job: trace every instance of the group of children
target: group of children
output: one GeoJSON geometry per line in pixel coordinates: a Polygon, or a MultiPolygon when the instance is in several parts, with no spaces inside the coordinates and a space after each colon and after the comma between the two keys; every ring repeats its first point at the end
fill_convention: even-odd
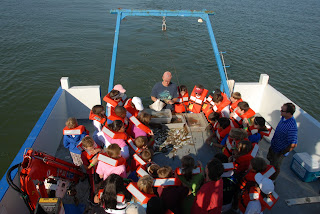
{"type": "Polygon", "coordinates": [[[85,127],[77,124],[76,118],[69,118],[63,131],[64,136],[63,145],[69,149],[74,164],[78,166],[83,165],[88,175],[91,188],[90,200],[98,205],[108,213],[127,213],[131,210],[141,210],[137,213],[220,213],[231,208],[232,203],[234,208],[238,206],[244,214],[248,209],[258,209],[260,204],[260,211],[266,208],[271,208],[276,200],[275,193],[271,187],[266,191],[260,186],[268,186],[262,182],[268,182],[273,168],[266,164],[264,159],[255,157],[258,151],[258,143],[264,135],[270,134],[270,130],[265,125],[265,120],[261,117],[254,117],[255,113],[246,102],[242,101],[240,93],[234,92],[229,100],[225,94],[218,89],[207,97],[208,91],[200,85],[196,85],[189,98],[187,87],[181,85],[178,89],[180,96],[175,106],[176,113],[189,112],[199,113],[203,111],[212,127],[212,135],[205,141],[210,145],[222,150],[203,169],[201,163],[196,161],[189,154],[181,159],[181,167],[174,170],[169,166],[160,166],[152,161],[154,140],[152,131],[149,126],[151,115],[143,111],[143,106],[140,98],[136,97],[128,99],[125,94],[126,90],[119,84],[102,99],[107,103],[106,109],[101,105],[97,105],[92,108],[89,117],[96,129],[91,138],[85,127]],[[258,193],[255,199],[248,198],[254,191],[258,193]],[[263,202],[267,199],[273,198],[273,204],[263,202]]]}

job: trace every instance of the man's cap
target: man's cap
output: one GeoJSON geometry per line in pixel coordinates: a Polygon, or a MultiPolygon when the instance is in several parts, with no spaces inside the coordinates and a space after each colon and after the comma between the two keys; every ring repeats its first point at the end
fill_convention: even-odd
{"type": "Polygon", "coordinates": [[[199,88],[195,88],[195,93],[199,94],[198,95],[202,94],[202,93],[204,89],[199,88]]]}
{"type": "Polygon", "coordinates": [[[255,181],[258,183],[259,187],[263,193],[268,194],[272,193],[274,190],[274,184],[271,179],[268,178],[264,176],[260,173],[257,173],[255,176],[255,181]]]}
{"type": "Polygon", "coordinates": [[[146,214],[146,212],[145,208],[140,205],[141,204],[135,203],[131,203],[133,204],[128,205],[125,212],[127,214],[146,214]]]}
{"type": "Polygon", "coordinates": [[[134,104],[136,109],[140,111],[142,111],[144,109],[141,99],[138,97],[133,97],[132,100],[133,105],[134,104]]]}
{"type": "Polygon", "coordinates": [[[116,90],[117,90],[121,93],[125,93],[126,91],[121,84],[116,84],[118,85],[115,85],[113,89],[116,90]]]}

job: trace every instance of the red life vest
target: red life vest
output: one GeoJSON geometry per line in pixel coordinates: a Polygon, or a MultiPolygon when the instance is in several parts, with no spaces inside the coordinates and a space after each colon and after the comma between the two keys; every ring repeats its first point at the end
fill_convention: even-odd
{"type": "Polygon", "coordinates": [[[124,107],[131,115],[137,117],[139,112],[139,110],[138,110],[133,107],[132,106],[132,98],[129,99],[125,102],[124,107]]]}
{"type": "Polygon", "coordinates": [[[108,119],[112,121],[119,120],[121,120],[124,124],[125,122],[125,118],[119,117],[121,116],[116,115],[115,110],[115,108],[111,107],[110,109],[109,107],[108,118],[108,119]]]}
{"type": "Polygon", "coordinates": [[[87,132],[88,135],[89,133],[83,125],[80,125],[75,128],[71,129],[70,129],[66,126],[63,130],[63,135],[80,135],[84,132],[87,132]]]}
{"type": "MultiPolygon", "coordinates": [[[[123,194],[117,194],[117,202],[119,203],[123,203],[125,200],[125,195],[123,194]]],[[[102,195],[104,191],[104,189],[100,189],[98,192],[98,194],[97,194],[99,199],[101,199],[102,195]]]]}
{"type": "Polygon", "coordinates": [[[215,133],[216,133],[216,136],[219,143],[223,140],[226,135],[229,134],[230,130],[231,130],[231,126],[229,125],[228,127],[224,129],[220,128],[217,129],[215,133]]]}
{"type": "Polygon", "coordinates": [[[243,119],[247,118],[248,119],[254,116],[255,114],[255,113],[250,107],[249,110],[243,114],[241,116],[240,114],[237,110],[233,112],[235,113],[233,117],[231,118],[234,126],[235,128],[239,128],[240,126],[241,124],[242,126],[243,119]]]}
{"type": "Polygon", "coordinates": [[[129,118],[130,122],[143,131],[148,135],[152,134],[151,133],[151,129],[145,125],[140,122],[135,116],[132,116],[129,118]]]}
{"type": "Polygon", "coordinates": [[[177,186],[181,185],[181,181],[179,179],[175,178],[156,178],[158,179],[154,179],[154,181],[153,186],[156,187],[160,187],[173,186],[177,186]]]}
{"type": "Polygon", "coordinates": [[[142,151],[142,149],[137,147],[134,143],[134,140],[132,138],[128,138],[127,143],[136,153],[140,154],[142,151]]]}
{"type": "Polygon", "coordinates": [[[137,168],[136,173],[141,177],[142,177],[146,175],[150,175],[149,174],[146,170],[146,168],[144,164],[143,166],[141,165],[137,168]]]}
{"type": "MultiPolygon", "coordinates": [[[[250,170],[243,178],[240,184],[240,189],[246,188],[244,187],[246,186],[248,182],[255,182],[255,176],[257,173],[250,170]]],[[[265,171],[261,172],[260,173],[265,177],[270,178],[275,172],[275,168],[271,165],[267,165],[267,167],[265,171]]]]}
{"type": "Polygon", "coordinates": [[[258,154],[259,146],[256,144],[255,144],[252,149],[249,153],[241,156],[236,160],[235,159],[235,164],[236,168],[235,173],[238,173],[246,171],[249,168],[250,162],[255,156],[256,158],[257,152],[258,154]]]}
{"type": "Polygon", "coordinates": [[[218,129],[218,123],[219,125],[218,121],[214,122],[210,122],[210,123],[212,126],[212,131],[216,132],[215,131],[218,129]]]}
{"type": "Polygon", "coordinates": [[[223,97],[223,99],[220,104],[216,104],[214,108],[213,106],[213,110],[216,112],[221,113],[221,112],[226,106],[230,105],[231,101],[230,101],[225,93],[221,92],[221,94],[223,97]]]}
{"type": "Polygon", "coordinates": [[[212,113],[214,112],[212,108],[215,104],[212,100],[212,96],[210,94],[205,100],[203,105],[202,108],[202,113],[203,111],[205,115],[208,120],[208,116],[212,113]]]}
{"type": "MultiPolygon", "coordinates": [[[[192,174],[195,175],[196,174],[200,174],[202,171],[201,167],[199,166],[196,167],[196,168],[192,170],[192,174]]],[[[182,168],[176,168],[175,171],[176,174],[179,175],[183,175],[184,174],[182,168]]]]}
{"type": "Polygon", "coordinates": [[[264,131],[260,131],[260,133],[258,129],[254,128],[254,125],[253,125],[248,128],[248,133],[249,137],[251,135],[253,135],[259,132],[260,136],[261,134],[261,138],[264,136],[269,137],[271,133],[272,129],[272,127],[267,127],[268,130],[264,131]]]}
{"type": "Polygon", "coordinates": [[[127,140],[128,138],[127,134],[124,132],[117,132],[113,131],[107,127],[105,125],[102,129],[102,132],[109,136],[110,138],[115,139],[120,139],[127,140]]]}
{"type": "Polygon", "coordinates": [[[155,195],[153,194],[148,194],[141,192],[137,186],[137,184],[133,182],[132,182],[126,187],[129,192],[142,204],[147,204],[149,200],[153,197],[155,197],[155,195]]]}
{"type": "Polygon", "coordinates": [[[118,101],[113,100],[110,96],[110,93],[108,93],[103,99],[105,102],[110,104],[111,105],[113,106],[111,107],[116,107],[117,105],[122,106],[123,106],[124,102],[125,102],[126,96],[124,96],[118,101]]]}
{"type": "MultiPolygon", "coordinates": [[[[85,156],[89,161],[91,164],[93,157],[94,157],[98,155],[98,153],[94,154],[92,154],[87,150],[83,147],[82,142],[82,140],[77,146],[78,149],[83,153],[84,153],[85,156]]],[[[100,148],[99,147],[94,141],[94,146],[92,147],[96,148],[100,148]]]]}
{"type": "MultiPolygon", "coordinates": [[[[227,138],[225,147],[223,151],[223,155],[224,154],[228,157],[230,157],[232,154],[232,149],[237,148],[237,146],[240,141],[241,140],[235,140],[230,138],[230,136],[227,137],[229,138],[227,138]]],[[[243,140],[248,140],[247,138],[243,140]]]]}
{"type": "Polygon", "coordinates": [[[244,100],[240,99],[235,102],[230,104],[230,112],[233,112],[237,107],[239,102],[244,102],[242,101],[244,100]]]}
{"type": "Polygon", "coordinates": [[[179,96],[174,106],[176,114],[177,113],[181,113],[186,112],[188,111],[188,107],[189,95],[187,91],[182,97],[180,93],[179,92],[179,96]]]}
{"type": "Polygon", "coordinates": [[[98,157],[98,160],[103,162],[109,165],[116,167],[122,165],[126,165],[126,159],[122,157],[121,157],[117,159],[112,158],[105,154],[99,153],[97,159],[98,157]]]}
{"type": "Polygon", "coordinates": [[[228,162],[230,163],[222,163],[223,167],[224,167],[224,171],[230,171],[235,169],[235,164],[232,162],[228,162]]]}
{"type": "Polygon", "coordinates": [[[195,113],[200,113],[201,111],[201,110],[203,103],[204,99],[205,99],[208,92],[207,88],[206,90],[205,88],[199,98],[195,97],[197,96],[195,93],[196,86],[195,86],[191,94],[189,101],[189,111],[191,111],[195,113]]]}
{"type": "Polygon", "coordinates": [[[97,121],[103,125],[106,123],[106,118],[102,117],[99,116],[95,114],[91,111],[90,110],[89,118],[90,120],[94,120],[97,121]]]}
{"type": "Polygon", "coordinates": [[[136,153],[133,155],[134,160],[140,165],[145,165],[148,163],[144,161],[141,157],[141,156],[136,153]]]}

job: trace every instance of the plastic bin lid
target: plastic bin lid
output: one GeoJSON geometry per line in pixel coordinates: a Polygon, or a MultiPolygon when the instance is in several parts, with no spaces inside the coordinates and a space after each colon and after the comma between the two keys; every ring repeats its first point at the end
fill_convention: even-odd
{"type": "Polygon", "coordinates": [[[293,158],[299,161],[304,168],[305,168],[310,172],[320,171],[320,160],[316,158],[309,155],[308,153],[304,152],[302,153],[297,153],[293,155],[293,158]]]}

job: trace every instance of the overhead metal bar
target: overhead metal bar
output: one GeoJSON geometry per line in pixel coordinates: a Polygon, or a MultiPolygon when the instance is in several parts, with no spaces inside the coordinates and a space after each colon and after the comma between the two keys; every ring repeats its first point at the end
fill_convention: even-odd
{"type": "Polygon", "coordinates": [[[117,14],[117,19],[112,57],[110,73],[109,82],[108,92],[110,92],[113,88],[116,59],[119,35],[121,20],[127,16],[146,16],[179,17],[197,17],[203,19],[206,23],[210,39],[213,49],[214,54],[217,64],[219,72],[221,79],[221,84],[220,88],[226,93],[229,98],[230,96],[229,87],[228,89],[227,81],[222,63],[217,45],[214,35],[209,17],[209,15],[214,15],[213,11],[204,10],[200,11],[192,10],[140,10],[120,9],[110,10],[110,14],[117,14]]]}

